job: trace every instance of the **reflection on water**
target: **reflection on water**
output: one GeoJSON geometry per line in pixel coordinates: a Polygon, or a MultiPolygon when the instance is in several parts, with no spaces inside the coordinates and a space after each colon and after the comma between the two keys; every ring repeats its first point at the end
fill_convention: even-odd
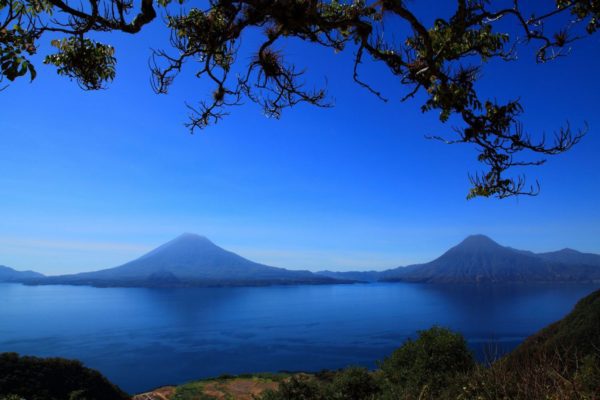
{"type": "Polygon", "coordinates": [[[408,337],[435,324],[449,327],[463,333],[475,351],[481,356],[483,346],[491,341],[504,350],[512,348],[527,336],[566,314],[577,300],[599,287],[590,284],[482,285],[428,285],[392,283],[376,284],[235,288],[159,289],[103,288],[60,286],[29,287],[16,284],[0,284],[0,352],[13,351],[23,354],[76,358],[99,370],[127,391],[137,392],[158,386],[227,373],[290,370],[318,370],[356,364],[373,367],[376,360],[388,354],[408,337]]]}

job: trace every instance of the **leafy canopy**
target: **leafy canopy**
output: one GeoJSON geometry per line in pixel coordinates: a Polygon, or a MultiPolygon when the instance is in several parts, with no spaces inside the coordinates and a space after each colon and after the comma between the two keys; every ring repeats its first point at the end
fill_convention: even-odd
{"type": "Polygon", "coordinates": [[[214,83],[214,93],[194,107],[187,125],[192,132],[217,122],[227,114],[229,108],[246,100],[260,104],[268,116],[279,117],[284,109],[303,102],[323,107],[329,106],[324,89],[307,90],[302,79],[303,71],[286,60],[282,51],[284,40],[293,38],[338,51],[354,51],[353,81],[386,102],[384,95],[360,78],[360,66],[365,58],[384,64],[407,91],[402,100],[413,98],[418,92],[425,95],[422,112],[435,111],[443,123],[454,117],[462,123],[447,137],[432,137],[447,143],[468,143],[474,145],[485,171],[471,176],[472,187],[467,198],[479,196],[504,198],[513,195],[538,193],[539,185],[528,185],[522,176],[507,172],[519,167],[544,164],[546,156],[565,152],[580,141],[586,130],[572,131],[569,126],[559,129],[550,142],[543,136],[534,139],[518,120],[524,109],[517,98],[503,103],[482,96],[475,88],[483,65],[493,59],[514,60],[518,47],[530,43],[538,44],[536,60],[542,63],[567,54],[571,44],[582,37],[595,33],[600,25],[600,0],[552,0],[528,3],[528,10],[522,10],[521,1],[456,0],[456,11],[448,18],[439,17],[429,26],[413,13],[404,0],[206,0],[202,2],[163,0],[0,0],[0,77],[11,81],[24,76],[35,79],[36,70],[30,59],[35,54],[44,35],[50,32],[57,52],[46,57],[44,62],[56,66],[58,73],[74,80],[85,90],[102,89],[114,79],[116,60],[112,46],[88,38],[92,32],[116,31],[135,35],[161,13],[171,34],[172,49],[154,51],[151,61],[154,91],[164,94],[187,63],[195,76],[214,83]],[[253,28],[261,28],[264,37],[249,61],[238,55],[243,34],[253,28]],[[404,40],[397,41],[390,26],[403,25],[409,28],[404,40]],[[563,28],[548,30],[545,26],[558,24],[563,28]],[[506,32],[507,21],[513,26],[506,32]]]}
{"type": "Polygon", "coordinates": [[[408,340],[399,348],[381,362],[380,367],[393,392],[401,393],[409,398],[440,397],[448,388],[452,388],[456,382],[475,367],[475,362],[472,354],[463,336],[448,329],[439,327],[433,327],[427,330],[420,331],[417,340],[408,340]]]}

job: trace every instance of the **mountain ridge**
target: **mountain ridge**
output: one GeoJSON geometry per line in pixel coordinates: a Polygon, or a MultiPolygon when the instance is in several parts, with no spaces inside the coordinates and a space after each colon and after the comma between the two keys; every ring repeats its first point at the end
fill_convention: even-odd
{"type": "MultiPolygon", "coordinates": [[[[575,282],[600,282],[600,255],[584,253],[568,248],[552,252],[536,253],[501,245],[487,236],[481,234],[471,235],[430,262],[394,268],[383,271],[325,271],[290,270],[257,263],[218,246],[204,236],[190,233],[184,233],[133,260],[118,266],[90,272],[47,277],[32,271],[16,271],[4,266],[13,273],[10,277],[3,280],[37,284],[66,284],[99,286],[156,287],[221,286],[248,286],[282,284],[317,284],[371,282],[461,283],[575,282]]],[[[2,268],[0,266],[0,281],[2,281],[2,268]]]]}
{"type": "MultiPolygon", "coordinates": [[[[491,283],[504,282],[509,283],[526,282],[593,281],[600,280],[600,264],[582,262],[582,253],[573,250],[567,254],[559,252],[542,253],[538,254],[501,245],[484,235],[471,235],[455,246],[451,248],[439,257],[427,263],[411,265],[383,271],[380,277],[379,281],[398,281],[432,283],[491,283]]],[[[593,256],[589,259],[595,260],[593,256]]]]}
{"type": "Polygon", "coordinates": [[[91,272],[49,277],[38,282],[42,284],[75,284],[99,286],[134,286],[157,287],[216,286],[235,286],[285,284],[303,284],[346,283],[339,280],[318,275],[306,270],[289,270],[257,263],[220,247],[203,236],[189,233],[185,233],[172,240],[127,263],[114,267],[91,272]]]}
{"type": "Polygon", "coordinates": [[[19,271],[4,265],[0,265],[0,282],[10,282],[31,279],[37,279],[45,277],[43,274],[33,271],[29,270],[23,271],[19,271]]]}

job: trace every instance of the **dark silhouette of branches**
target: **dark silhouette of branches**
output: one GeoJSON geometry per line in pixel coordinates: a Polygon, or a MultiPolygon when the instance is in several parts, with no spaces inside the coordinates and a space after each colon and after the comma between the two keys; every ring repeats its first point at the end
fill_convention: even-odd
{"type": "Polygon", "coordinates": [[[189,68],[196,77],[206,79],[214,85],[213,95],[188,108],[191,112],[187,126],[193,132],[215,123],[228,114],[230,108],[248,101],[261,105],[266,116],[279,118],[284,109],[303,103],[324,107],[331,106],[324,88],[307,89],[302,67],[286,61],[283,50],[287,39],[294,38],[340,52],[349,47],[354,51],[353,82],[385,102],[390,97],[360,77],[360,65],[367,60],[384,64],[400,85],[409,88],[401,100],[405,101],[422,92],[426,96],[422,112],[435,111],[443,123],[456,116],[463,122],[448,136],[432,136],[446,143],[468,143],[474,145],[486,170],[470,177],[472,185],[468,197],[504,197],[537,194],[540,184],[528,184],[522,174],[511,175],[515,168],[542,165],[548,156],[568,151],[581,140],[588,128],[572,130],[569,124],[559,130],[550,141],[543,135],[530,135],[518,120],[523,111],[519,99],[500,104],[479,94],[475,87],[484,64],[494,59],[512,61],[523,43],[537,43],[536,60],[543,63],[568,54],[573,43],[597,30],[600,25],[600,3],[588,0],[559,0],[535,5],[534,13],[522,11],[520,1],[514,0],[511,6],[502,8],[487,0],[456,0],[456,11],[448,18],[439,18],[429,27],[402,0],[352,1],[289,0],[208,0],[200,5],[182,0],[178,5],[167,0],[0,0],[0,76],[11,81],[26,74],[35,79],[35,68],[27,59],[37,51],[39,39],[47,32],[66,35],[65,39],[52,42],[59,52],[47,56],[45,62],[56,66],[58,73],[75,80],[84,89],[101,89],[114,78],[116,61],[112,47],[89,39],[88,33],[100,31],[118,31],[134,35],[156,18],[158,9],[164,14],[167,27],[171,30],[171,50],[154,50],[151,58],[152,86],[156,93],[165,94],[180,73],[189,68]],[[257,27],[264,37],[249,61],[240,60],[239,53],[244,32],[257,27]],[[385,33],[388,24],[405,25],[411,31],[399,45],[385,33]],[[514,24],[510,33],[498,29],[508,20],[514,24]],[[546,28],[566,19],[566,24],[556,30],[546,28]]]}

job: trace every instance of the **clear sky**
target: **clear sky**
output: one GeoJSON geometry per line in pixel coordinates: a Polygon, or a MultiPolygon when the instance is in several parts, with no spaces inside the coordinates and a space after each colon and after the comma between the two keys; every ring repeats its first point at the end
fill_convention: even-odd
{"type": "Polygon", "coordinates": [[[206,82],[192,78],[193,65],[178,78],[168,96],[157,96],[150,89],[148,63],[150,49],[165,42],[167,33],[158,21],[138,36],[109,35],[118,59],[118,76],[108,90],[86,93],[48,67],[38,64],[38,77],[31,85],[23,79],[0,93],[0,264],[52,274],[84,271],[119,265],[184,232],[202,233],[221,246],[256,261],[289,268],[353,270],[391,267],[430,260],[471,233],[485,233],[504,245],[536,251],[545,251],[567,247],[600,254],[600,83],[596,71],[600,71],[600,34],[577,44],[569,57],[536,66],[532,52],[522,48],[519,61],[486,66],[480,88],[501,100],[520,96],[525,107],[524,127],[532,132],[551,132],[569,120],[575,128],[587,120],[591,130],[582,143],[567,154],[551,158],[545,166],[526,170],[529,177],[541,181],[542,193],[535,198],[465,200],[469,185],[467,173],[479,171],[473,146],[448,146],[424,139],[424,135],[450,133],[450,127],[440,124],[435,113],[421,114],[419,100],[399,103],[406,90],[380,66],[366,64],[364,77],[393,100],[385,104],[352,82],[352,50],[340,54],[291,42],[284,53],[309,68],[309,79],[318,85],[328,78],[328,92],[336,107],[324,110],[301,105],[284,113],[280,120],[267,119],[253,103],[237,108],[222,122],[192,137],[183,126],[187,113],[184,102],[195,102],[211,94],[206,82]]]}

